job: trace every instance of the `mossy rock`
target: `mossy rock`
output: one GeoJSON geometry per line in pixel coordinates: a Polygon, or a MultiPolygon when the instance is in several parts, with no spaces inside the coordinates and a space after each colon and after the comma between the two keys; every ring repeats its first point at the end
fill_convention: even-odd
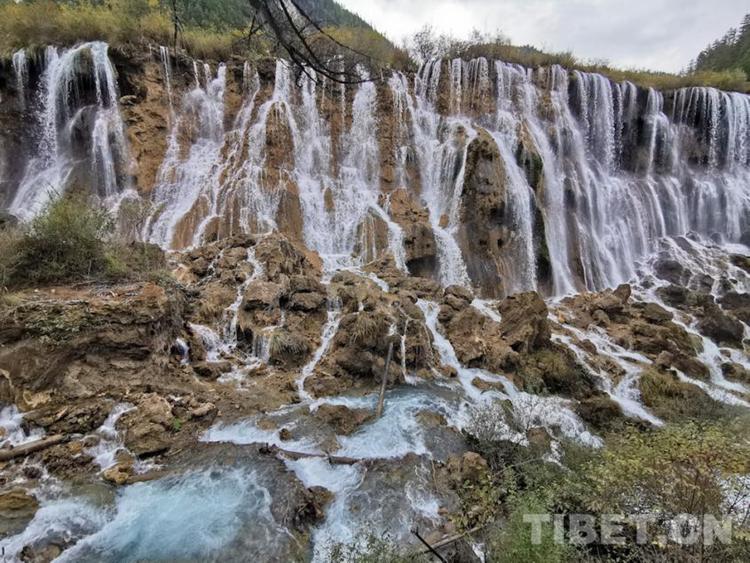
{"type": "Polygon", "coordinates": [[[559,347],[554,346],[538,350],[524,357],[519,370],[519,375],[523,381],[524,389],[531,392],[537,392],[545,390],[551,393],[582,399],[590,396],[595,392],[596,384],[593,375],[577,363],[569,350],[559,347]]]}
{"type": "Polygon", "coordinates": [[[618,404],[605,394],[601,393],[581,400],[576,406],[576,413],[588,424],[596,431],[605,433],[620,430],[624,427],[627,420],[621,408],[618,404]]]}
{"type": "Polygon", "coordinates": [[[657,416],[666,420],[696,419],[701,418],[708,419],[717,417],[723,408],[721,404],[715,402],[696,385],[681,381],[674,373],[650,368],[642,373],[639,383],[642,400],[645,406],[657,416]]]}

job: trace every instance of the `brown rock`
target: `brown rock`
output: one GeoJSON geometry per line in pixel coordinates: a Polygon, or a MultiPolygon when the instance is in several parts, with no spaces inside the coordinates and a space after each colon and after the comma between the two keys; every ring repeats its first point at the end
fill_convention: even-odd
{"type": "Polygon", "coordinates": [[[171,442],[170,432],[172,428],[173,418],[171,405],[162,397],[152,393],[143,396],[138,403],[137,408],[123,415],[118,421],[117,427],[124,429],[124,442],[127,448],[136,456],[148,456],[157,454],[169,449],[171,442]]]}
{"type": "Polygon", "coordinates": [[[654,323],[659,324],[672,320],[673,314],[657,304],[648,302],[642,305],[640,309],[641,315],[647,320],[654,323]]]}
{"type": "Polygon", "coordinates": [[[738,319],[747,324],[750,324],[750,293],[746,293],[728,292],[718,300],[723,308],[732,312],[738,319]]]}
{"type": "Polygon", "coordinates": [[[281,285],[276,283],[263,281],[258,280],[250,283],[246,289],[242,304],[242,308],[247,311],[261,308],[264,309],[278,307],[280,300],[285,293],[285,288],[281,285]]]}
{"type": "Polygon", "coordinates": [[[702,317],[698,322],[698,328],[701,333],[717,342],[717,343],[737,347],[741,347],[744,334],[744,328],[741,322],[722,311],[717,305],[714,304],[703,307],[702,317]]]}
{"type": "Polygon", "coordinates": [[[750,386],[750,371],[739,364],[731,362],[726,362],[721,365],[724,376],[728,378],[750,386]]]}
{"type": "Polygon", "coordinates": [[[351,409],[342,405],[335,405],[323,404],[315,412],[315,417],[323,421],[334,429],[337,434],[342,435],[348,435],[358,430],[361,425],[369,421],[373,416],[372,411],[365,409],[351,409]]]}
{"type": "Polygon", "coordinates": [[[322,293],[295,293],[289,300],[287,306],[290,310],[309,311],[314,311],[322,309],[326,306],[327,299],[326,295],[322,293]]]}
{"type": "Polygon", "coordinates": [[[107,481],[116,485],[121,486],[125,484],[133,473],[132,463],[119,463],[102,471],[102,478],[107,481]]]}
{"type": "Polygon", "coordinates": [[[11,519],[19,519],[30,520],[33,516],[39,507],[38,501],[24,489],[18,488],[8,490],[0,491],[0,517],[11,519]]]}
{"type": "Polygon", "coordinates": [[[217,407],[212,403],[208,402],[196,407],[190,411],[190,417],[193,418],[215,417],[217,413],[217,407]]]}
{"type": "Polygon", "coordinates": [[[230,371],[233,369],[231,362],[227,361],[213,362],[201,361],[203,362],[196,362],[192,364],[193,369],[199,377],[212,381],[218,379],[221,375],[230,371]]]}
{"type": "Polygon", "coordinates": [[[528,292],[507,297],[501,304],[499,308],[502,320],[500,324],[500,330],[504,339],[515,352],[528,352],[550,344],[551,333],[548,318],[548,310],[544,301],[537,292],[528,292]]]}

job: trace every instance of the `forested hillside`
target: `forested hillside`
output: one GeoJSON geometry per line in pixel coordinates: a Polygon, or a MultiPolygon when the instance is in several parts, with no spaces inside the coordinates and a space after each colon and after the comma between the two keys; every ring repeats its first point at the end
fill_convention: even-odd
{"type": "Polygon", "coordinates": [[[715,41],[701,52],[694,63],[695,71],[723,71],[739,69],[744,72],[746,76],[750,79],[750,14],[746,14],[739,28],[731,28],[722,38],[715,41]]]}

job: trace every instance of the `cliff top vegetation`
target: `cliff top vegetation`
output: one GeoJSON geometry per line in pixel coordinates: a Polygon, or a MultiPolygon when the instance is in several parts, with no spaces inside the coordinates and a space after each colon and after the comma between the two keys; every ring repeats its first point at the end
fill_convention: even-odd
{"type": "MultiPolygon", "coordinates": [[[[0,53],[6,56],[19,48],[52,44],[68,45],[87,40],[103,40],[115,47],[143,43],[177,46],[198,59],[227,60],[234,55],[255,59],[283,54],[277,41],[256,23],[249,0],[23,0],[0,0],[0,53]]],[[[727,36],[704,51],[683,74],[674,74],[637,69],[612,68],[606,61],[586,61],[578,59],[570,52],[548,53],[531,46],[513,46],[501,33],[487,34],[476,32],[466,40],[436,34],[429,26],[420,30],[402,46],[397,46],[355,14],[343,8],[333,0],[299,0],[299,4],[320,25],[321,31],[342,44],[355,46],[358,52],[368,55],[377,66],[404,70],[415,67],[417,61],[428,56],[465,57],[483,56],[531,67],[558,64],[566,68],[601,73],[615,81],[628,80],[640,86],[666,90],[689,86],[711,86],[726,90],[750,92],[748,53],[750,33],[745,22],[740,31],[731,31],[727,36]]]]}

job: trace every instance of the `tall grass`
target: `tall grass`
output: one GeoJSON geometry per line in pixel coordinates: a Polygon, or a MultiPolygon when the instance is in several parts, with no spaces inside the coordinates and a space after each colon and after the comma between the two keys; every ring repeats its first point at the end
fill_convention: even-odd
{"type": "MultiPolygon", "coordinates": [[[[50,0],[37,0],[32,2],[16,3],[11,1],[0,4],[0,52],[6,55],[20,48],[38,45],[71,45],[81,41],[102,40],[115,47],[130,43],[149,42],[164,44],[172,44],[174,30],[170,15],[157,4],[144,0],[112,0],[103,3],[85,0],[73,3],[57,2],[50,0]]],[[[200,58],[227,59],[231,54],[239,32],[218,31],[191,26],[182,28],[177,42],[192,55],[200,58]]]]}
{"type": "Polygon", "coordinates": [[[710,71],[703,71],[681,74],[676,74],[639,69],[615,69],[605,62],[589,62],[578,59],[570,52],[548,53],[531,46],[515,46],[499,33],[492,35],[475,31],[467,41],[444,35],[438,35],[428,26],[416,34],[411,40],[412,52],[423,58],[433,56],[468,59],[482,56],[491,60],[495,59],[532,68],[543,66],[559,65],[569,70],[576,70],[599,73],[616,82],[629,81],[639,86],[667,90],[693,86],[711,86],[724,90],[750,92],[750,81],[742,70],[710,71]]]}
{"type": "MultiPolygon", "coordinates": [[[[103,40],[115,47],[131,43],[151,42],[165,45],[173,43],[174,30],[170,15],[161,2],[153,0],[80,0],[73,2],[46,0],[28,0],[19,4],[12,0],[0,0],[0,55],[8,55],[19,48],[43,45],[68,45],[87,40],[103,40]]],[[[428,29],[414,35],[436,49],[439,56],[470,58],[480,56],[533,67],[557,64],[566,68],[600,73],[616,81],[628,80],[642,87],[652,87],[663,90],[691,86],[711,86],[726,90],[750,92],[748,78],[741,70],[705,71],[679,75],[638,69],[615,69],[604,63],[591,63],[579,60],[571,52],[548,53],[529,46],[514,46],[501,36],[476,33],[468,40],[460,40],[447,36],[436,36],[428,29]]],[[[268,54],[272,44],[260,34],[250,46],[242,30],[206,26],[195,21],[183,26],[177,41],[192,56],[204,59],[227,60],[234,54],[251,55],[268,54]]],[[[330,26],[325,31],[340,41],[372,57],[376,64],[406,70],[412,67],[405,50],[394,47],[387,39],[374,30],[360,27],[330,26]]]]}

